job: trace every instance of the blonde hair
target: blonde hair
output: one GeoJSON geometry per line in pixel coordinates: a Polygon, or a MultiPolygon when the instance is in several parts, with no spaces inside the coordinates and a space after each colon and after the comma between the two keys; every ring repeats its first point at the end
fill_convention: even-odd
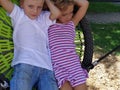
{"type": "Polygon", "coordinates": [[[50,0],[53,1],[54,4],[61,10],[66,10],[69,4],[70,5],[74,5],[74,0],[50,0]]]}

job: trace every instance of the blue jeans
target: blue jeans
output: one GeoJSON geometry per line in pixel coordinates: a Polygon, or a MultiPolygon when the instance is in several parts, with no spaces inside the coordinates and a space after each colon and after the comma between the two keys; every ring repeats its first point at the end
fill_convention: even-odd
{"type": "Polygon", "coordinates": [[[58,85],[57,87],[56,79],[55,79],[53,71],[38,67],[29,65],[27,64],[17,64],[19,65],[15,65],[14,70],[13,76],[10,82],[10,90],[32,90],[35,85],[37,88],[37,90],[58,90],[58,85]]]}

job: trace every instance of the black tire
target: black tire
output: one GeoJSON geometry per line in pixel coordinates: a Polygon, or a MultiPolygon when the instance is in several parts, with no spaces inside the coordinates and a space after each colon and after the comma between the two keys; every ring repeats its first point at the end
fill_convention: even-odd
{"type": "Polygon", "coordinates": [[[86,69],[90,68],[88,67],[92,65],[93,51],[93,39],[91,30],[90,25],[86,17],[84,17],[80,22],[80,26],[82,30],[84,37],[84,49],[83,54],[84,52],[82,63],[82,67],[86,69]]]}
{"type": "MultiPolygon", "coordinates": [[[[93,39],[91,29],[90,24],[85,16],[84,16],[81,21],[80,21],[78,25],[77,30],[81,30],[81,33],[78,34],[80,38],[79,37],[80,41],[80,46],[81,44],[80,48],[80,52],[79,50],[82,65],[82,67],[88,70],[92,68],[93,67],[92,63],[93,53],[93,39]],[[81,58],[82,57],[84,58],[81,58]]],[[[74,8],[74,14],[77,12],[78,8],[76,5],[74,8]]]]}

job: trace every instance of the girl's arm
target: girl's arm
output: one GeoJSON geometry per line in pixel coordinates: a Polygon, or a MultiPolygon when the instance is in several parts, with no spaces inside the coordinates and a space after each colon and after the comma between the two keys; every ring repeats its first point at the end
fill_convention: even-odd
{"type": "Polygon", "coordinates": [[[85,15],[89,5],[89,2],[86,0],[74,0],[76,5],[79,7],[78,11],[76,12],[72,19],[72,22],[73,20],[75,27],[79,22],[84,16],[85,15]]]}
{"type": "Polygon", "coordinates": [[[46,3],[51,13],[50,18],[51,20],[55,20],[56,19],[61,15],[61,11],[55,6],[53,2],[50,1],[52,0],[45,0],[46,3]]]}
{"type": "Polygon", "coordinates": [[[9,0],[0,0],[0,5],[9,13],[11,13],[14,7],[14,4],[9,0]]]}

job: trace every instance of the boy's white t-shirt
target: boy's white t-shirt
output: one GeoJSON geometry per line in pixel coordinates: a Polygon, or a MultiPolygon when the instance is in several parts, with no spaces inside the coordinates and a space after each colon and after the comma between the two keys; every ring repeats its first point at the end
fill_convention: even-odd
{"type": "Polygon", "coordinates": [[[50,55],[48,45],[48,27],[56,22],[49,19],[50,13],[47,11],[42,11],[37,19],[33,20],[29,19],[25,14],[23,10],[24,9],[22,9],[16,5],[14,5],[14,8],[10,15],[14,29],[13,33],[14,49],[14,57],[12,62],[12,66],[17,65],[15,64],[23,63],[33,65],[39,67],[45,68],[51,70],[52,70],[52,67],[50,55]]]}

